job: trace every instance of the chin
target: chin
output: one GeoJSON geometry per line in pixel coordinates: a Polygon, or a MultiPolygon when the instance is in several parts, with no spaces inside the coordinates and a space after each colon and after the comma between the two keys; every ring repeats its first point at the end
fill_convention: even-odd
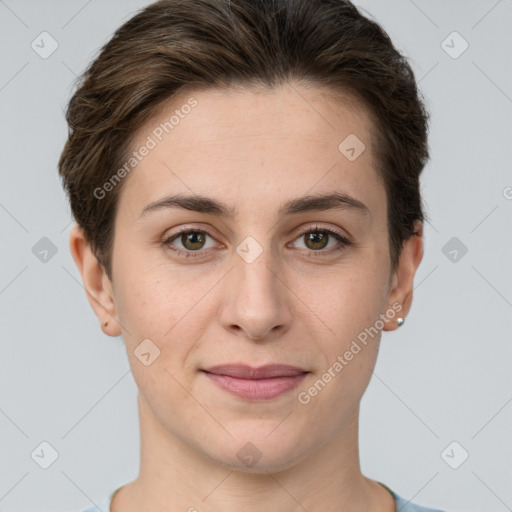
{"type": "Polygon", "coordinates": [[[300,460],[301,456],[297,448],[300,444],[300,436],[280,436],[275,432],[268,436],[269,429],[261,429],[252,436],[250,431],[245,430],[245,435],[235,435],[235,439],[228,442],[230,446],[220,447],[221,453],[211,454],[219,463],[234,471],[250,473],[263,473],[284,471],[292,467],[300,460]]]}

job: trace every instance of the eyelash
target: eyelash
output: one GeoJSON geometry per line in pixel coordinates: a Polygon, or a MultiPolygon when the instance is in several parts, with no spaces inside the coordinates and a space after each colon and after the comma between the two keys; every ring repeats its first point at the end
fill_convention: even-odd
{"type": "MultiPolygon", "coordinates": [[[[298,235],[295,240],[309,233],[325,233],[335,238],[339,243],[333,248],[326,250],[309,250],[311,257],[320,257],[337,253],[354,244],[345,237],[335,231],[325,228],[321,228],[317,226],[310,226],[309,228],[298,235]]],[[[168,247],[166,248],[179,256],[188,257],[201,257],[205,250],[201,249],[195,251],[176,248],[171,247],[171,243],[182,235],[184,234],[197,233],[202,233],[206,234],[212,238],[215,238],[208,231],[201,229],[182,228],[177,232],[163,240],[162,245],[168,247]]]]}

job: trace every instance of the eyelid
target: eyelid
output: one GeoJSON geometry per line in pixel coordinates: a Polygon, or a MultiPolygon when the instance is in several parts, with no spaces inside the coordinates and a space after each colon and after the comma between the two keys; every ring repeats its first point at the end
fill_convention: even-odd
{"type": "Polygon", "coordinates": [[[347,241],[348,242],[350,241],[348,235],[336,228],[329,226],[325,226],[318,222],[312,223],[308,226],[304,228],[301,228],[296,236],[296,238],[309,232],[319,231],[323,231],[334,234],[347,241]]]}
{"type": "Polygon", "coordinates": [[[213,231],[207,224],[202,224],[201,223],[194,225],[183,225],[178,227],[176,231],[168,235],[164,234],[162,237],[162,242],[177,238],[180,235],[184,233],[195,232],[200,232],[205,233],[211,237],[216,239],[217,235],[213,231]]]}
{"type": "Polygon", "coordinates": [[[330,237],[334,237],[338,243],[334,246],[328,249],[322,250],[296,249],[300,252],[307,252],[308,256],[317,257],[328,257],[343,252],[347,248],[356,244],[350,239],[350,238],[336,229],[331,227],[325,227],[318,224],[320,223],[314,223],[309,226],[300,230],[293,240],[292,243],[301,237],[308,233],[315,232],[326,232],[330,237]]]}
{"type": "MultiPolygon", "coordinates": [[[[177,231],[172,234],[168,235],[164,235],[161,241],[162,245],[168,245],[179,237],[184,234],[191,233],[203,233],[207,235],[216,241],[218,246],[219,245],[214,234],[212,234],[208,228],[191,226],[182,226],[177,231]]],[[[203,253],[213,248],[201,249],[195,251],[178,248],[176,250],[172,249],[170,250],[180,253],[185,253],[189,254],[198,253],[203,253]]]]}

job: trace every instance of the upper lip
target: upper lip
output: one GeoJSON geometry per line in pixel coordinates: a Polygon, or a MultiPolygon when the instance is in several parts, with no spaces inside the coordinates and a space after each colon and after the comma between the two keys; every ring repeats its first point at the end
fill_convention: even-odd
{"type": "Polygon", "coordinates": [[[250,379],[260,379],[276,377],[299,375],[308,371],[295,366],[279,364],[270,364],[258,367],[253,367],[243,364],[228,364],[224,365],[217,365],[202,370],[210,373],[214,373],[220,375],[225,375],[237,378],[250,379]]]}

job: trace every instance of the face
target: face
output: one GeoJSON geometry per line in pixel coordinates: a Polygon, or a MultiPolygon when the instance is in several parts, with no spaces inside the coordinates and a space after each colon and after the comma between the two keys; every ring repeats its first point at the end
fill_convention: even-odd
{"type": "Polygon", "coordinates": [[[333,99],[325,91],[288,85],[271,91],[237,90],[193,91],[173,100],[139,131],[132,149],[153,146],[125,179],[116,217],[113,255],[112,316],[119,322],[144,413],[166,434],[201,454],[228,467],[249,470],[244,453],[260,459],[258,469],[283,469],[339,437],[358,412],[359,404],[375,365],[382,327],[395,322],[403,297],[390,268],[385,191],[372,156],[369,119],[363,109],[333,99]],[[231,364],[258,367],[270,364],[290,365],[303,371],[299,377],[277,377],[260,382],[208,375],[204,369],[231,364]],[[168,133],[161,127],[178,110],[168,133]],[[222,386],[239,389],[237,395],[222,386]]]}

